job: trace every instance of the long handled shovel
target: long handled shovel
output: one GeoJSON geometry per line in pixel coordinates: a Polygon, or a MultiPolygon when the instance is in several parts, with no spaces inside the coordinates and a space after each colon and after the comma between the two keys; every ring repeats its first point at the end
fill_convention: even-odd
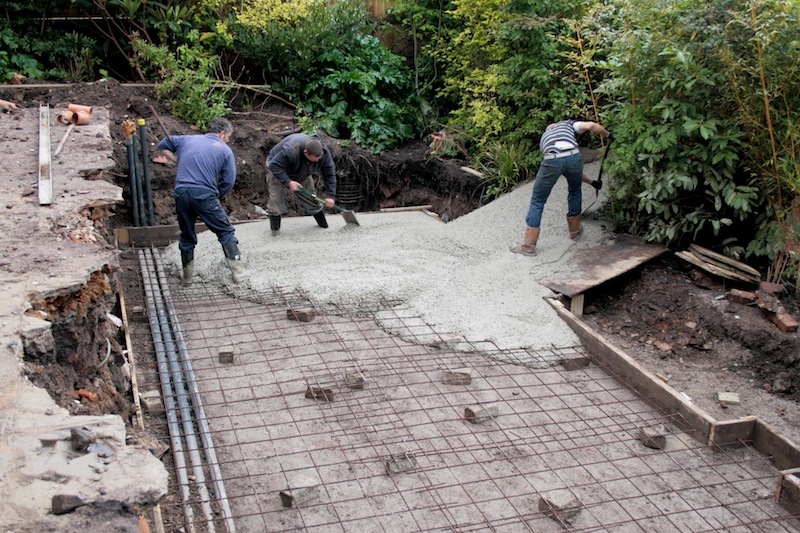
{"type": "MultiPolygon", "coordinates": [[[[334,205],[333,207],[336,211],[340,213],[347,224],[352,224],[360,226],[355,214],[352,210],[346,210],[338,206],[334,205]]],[[[314,194],[307,190],[301,187],[296,191],[303,195],[307,198],[312,199],[323,204],[326,203],[324,199],[314,194]]]]}
{"type": "Polygon", "coordinates": [[[599,169],[597,181],[599,182],[600,186],[596,190],[596,198],[599,194],[599,191],[602,186],[602,168],[608,154],[610,146],[612,142],[613,137],[610,132],[606,138],[606,143],[603,154],[599,169]]]}
{"type": "Polygon", "coordinates": [[[595,188],[596,196],[595,200],[591,204],[585,208],[581,214],[582,215],[592,207],[597,201],[598,196],[603,184],[602,179],[602,171],[603,165],[607,157],[612,140],[613,137],[610,132],[606,138],[606,142],[602,158],[600,164],[597,179],[594,181],[597,181],[599,185],[595,188]]]}

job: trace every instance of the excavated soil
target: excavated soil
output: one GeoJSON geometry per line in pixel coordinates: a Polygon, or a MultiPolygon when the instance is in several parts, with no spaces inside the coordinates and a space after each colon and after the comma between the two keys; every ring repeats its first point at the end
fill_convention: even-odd
{"type": "MultiPolygon", "coordinates": [[[[735,284],[718,277],[713,277],[670,254],[666,255],[591,292],[587,300],[585,321],[606,338],[692,400],[713,417],[722,420],[751,415],[758,416],[796,442],[800,442],[800,339],[797,333],[783,333],[758,306],[735,303],[724,296],[733,288],[757,292],[757,287],[735,284]],[[717,392],[734,392],[740,397],[738,406],[718,402],[717,392]]],[[[792,317],[800,317],[800,306],[796,297],[782,293],[779,300],[792,317]]]]}

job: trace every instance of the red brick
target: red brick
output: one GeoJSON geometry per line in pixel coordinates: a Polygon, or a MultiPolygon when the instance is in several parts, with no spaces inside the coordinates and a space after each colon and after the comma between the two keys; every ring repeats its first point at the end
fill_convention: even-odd
{"type": "Polygon", "coordinates": [[[779,329],[785,333],[791,333],[798,330],[798,322],[789,314],[784,310],[783,310],[773,314],[769,313],[769,318],[779,329]]]}
{"type": "Polygon", "coordinates": [[[757,297],[755,293],[747,291],[736,289],[731,289],[726,295],[727,299],[736,303],[747,305],[755,303],[757,297]]]}

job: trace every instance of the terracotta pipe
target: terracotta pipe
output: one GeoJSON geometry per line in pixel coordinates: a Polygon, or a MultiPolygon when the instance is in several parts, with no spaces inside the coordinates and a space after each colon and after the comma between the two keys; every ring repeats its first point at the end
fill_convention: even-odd
{"type": "Polygon", "coordinates": [[[81,105],[77,104],[68,104],[68,110],[73,112],[74,113],[81,112],[79,111],[84,111],[91,115],[93,108],[90,106],[81,105]]]}
{"type": "Polygon", "coordinates": [[[92,117],[91,111],[79,110],[77,112],[73,112],[72,117],[72,123],[78,125],[83,125],[88,124],[91,120],[91,115],[92,117]]]}
{"type": "Polygon", "coordinates": [[[73,122],[73,117],[74,113],[73,112],[68,110],[58,115],[57,118],[58,122],[64,125],[72,124],[73,122]]]}

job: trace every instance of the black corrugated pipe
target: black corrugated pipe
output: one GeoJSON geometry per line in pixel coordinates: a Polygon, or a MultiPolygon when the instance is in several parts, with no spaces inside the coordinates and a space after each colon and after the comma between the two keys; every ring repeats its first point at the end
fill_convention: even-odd
{"type": "Polygon", "coordinates": [[[147,134],[145,126],[145,119],[139,119],[138,123],[140,138],[144,183],[144,190],[149,226],[155,226],[155,222],[153,205],[151,187],[151,181],[149,169],[148,149],[147,134]]]}
{"type": "Polygon", "coordinates": [[[157,364],[162,390],[162,396],[165,404],[173,458],[175,462],[176,472],[179,487],[184,505],[184,516],[190,533],[194,533],[194,512],[190,504],[191,494],[186,453],[182,437],[176,402],[177,395],[172,386],[169,365],[164,348],[163,329],[163,322],[159,316],[155,303],[158,296],[157,280],[146,260],[146,252],[139,250],[139,261],[144,283],[144,287],[147,298],[147,309],[157,357],[157,364]]]}
{"type": "Polygon", "coordinates": [[[144,200],[143,181],[142,175],[141,162],[138,156],[137,139],[135,135],[132,138],[134,157],[134,165],[136,177],[136,182],[137,192],[139,200],[138,204],[139,210],[139,215],[142,227],[148,224],[145,212],[144,200]]]}
{"type": "Polygon", "coordinates": [[[177,356],[186,380],[195,413],[195,419],[213,481],[217,500],[220,506],[227,532],[236,533],[233,517],[218,459],[198,385],[198,380],[194,372],[189,352],[172,299],[166,273],[161,261],[159,253],[153,247],[152,256],[156,273],[163,296],[167,314],[177,349],[177,356]]]}
{"type": "Polygon", "coordinates": [[[135,227],[140,227],[138,199],[136,183],[136,177],[134,157],[134,148],[132,138],[124,140],[124,145],[126,146],[129,169],[130,193],[131,199],[131,206],[133,214],[133,223],[135,227]]]}

